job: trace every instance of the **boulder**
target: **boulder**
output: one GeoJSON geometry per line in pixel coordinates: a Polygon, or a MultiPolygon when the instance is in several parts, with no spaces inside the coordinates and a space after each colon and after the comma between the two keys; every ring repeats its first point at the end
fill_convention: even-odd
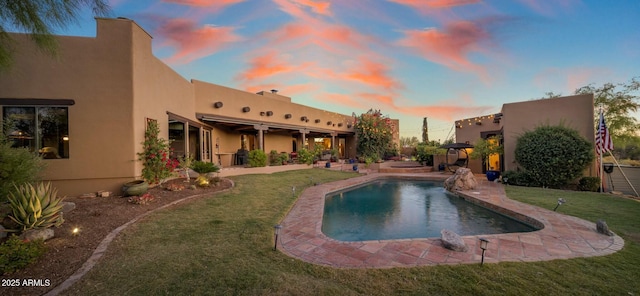
{"type": "Polygon", "coordinates": [[[76,208],[76,204],[72,202],[61,202],[62,206],[61,212],[65,213],[69,213],[70,212],[76,208]]]}
{"type": "Polygon", "coordinates": [[[603,220],[598,220],[596,223],[596,228],[597,232],[605,235],[612,236],[613,236],[613,234],[609,229],[607,223],[603,220]]]}
{"type": "Polygon", "coordinates": [[[444,247],[451,250],[459,252],[466,252],[468,249],[463,239],[459,235],[452,231],[446,229],[442,229],[441,234],[442,238],[441,239],[444,247]]]}
{"type": "Polygon", "coordinates": [[[469,168],[458,168],[454,174],[454,175],[450,177],[445,180],[444,185],[445,189],[452,192],[456,191],[465,190],[471,190],[476,188],[477,184],[475,177],[469,168]]]}
{"type": "Polygon", "coordinates": [[[41,239],[44,241],[54,237],[54,230],[50,228],[47,228],[43,229],[32,229],[27,231],[20,235],[20,239],[25,239],[31,241],[38,240],[36,239],[41,239]]]}

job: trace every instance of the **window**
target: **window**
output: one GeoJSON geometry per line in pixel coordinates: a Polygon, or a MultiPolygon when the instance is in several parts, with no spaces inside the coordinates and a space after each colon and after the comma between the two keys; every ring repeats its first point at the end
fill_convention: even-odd
{"type": "Polygon", "coordinates": [[[40,106],[35,107],[15,106],[5,106],[3,109],[3,121],[5,125],[5,133],[9,140],[13,141],[13,147],[22,147],[34,152],[38,152],[42,157],[46,159],[69,158],[68,107],[62,107],[40,106]]]}

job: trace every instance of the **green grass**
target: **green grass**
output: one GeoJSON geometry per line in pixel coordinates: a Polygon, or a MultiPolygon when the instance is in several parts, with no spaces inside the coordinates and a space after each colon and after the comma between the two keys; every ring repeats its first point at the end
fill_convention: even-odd
{"type": "Polygon", "coordinates": [[[81,295],[192,295],[197,294],[222,295],[516,295],[640,295],[640,284],[636,277],[640,274],[640,242],[628,239],[639,237],[640,203],[607,195],[534,188],[507,187],[507,193],[511,198],[553,209],[559,196],[568,201],[557,210],[590,220],[605,219],[611,228],[626,239],[625,249],[611,256],[542,262],[461,265],[382,269],[336,269],[309,264],[273,251],[273,225],[282,219],[294,202],[291,186],[297,186],[296,195],[312,182],[325,182],[352,177],[353,173],[314,169],[267,175],[250,175],[233,177],[237,187],[227,193],[196,201],[156,213],[127,229],[112,243],[107,253],[97,266],[67,293],[81,295]]]}

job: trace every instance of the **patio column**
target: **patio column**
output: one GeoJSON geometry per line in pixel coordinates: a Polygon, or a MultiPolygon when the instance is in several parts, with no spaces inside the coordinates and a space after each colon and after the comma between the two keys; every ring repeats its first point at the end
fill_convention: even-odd
{"type": "Polygon", "coordinates": [[[262,131],[268,130],[268,126],[266,126],[263,124],[256,125],[258,124],[254,125],[254,129],[258,130],[259,145],[259,149],[264,151],[263,142],[263,136],[264,132],[262,131]]]}
{"type": "Polygon", "coordinates": [[[306,149],[305,145],[306,143],[306,134],[310,133],[308,129],[300,129],[299,131],[302,135],[302,148],[305,148],[306,149]]]}
{"type": "Polygon", "coordinates": [[[335,138],[337,135],[337,133],[335,132],[333,132],[329,135],[331,135],[331,148],[333,149],[337,148],[335,146],[335,138]]]}

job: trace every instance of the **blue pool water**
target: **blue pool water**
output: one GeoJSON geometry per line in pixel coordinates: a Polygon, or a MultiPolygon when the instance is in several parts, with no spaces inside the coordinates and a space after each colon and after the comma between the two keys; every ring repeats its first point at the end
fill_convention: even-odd
{"type": "Polygon", "coordinates": [[[441,229],[448,229],[460,235],[476,235],[535,231],[535,228],[467,201],[446,191],[440,182],[392,179],[368,183],[359,187],[331,194],[326,197],[321,231],[327,236],[340,241],[353,241],[440,237],[441,229]]]}

